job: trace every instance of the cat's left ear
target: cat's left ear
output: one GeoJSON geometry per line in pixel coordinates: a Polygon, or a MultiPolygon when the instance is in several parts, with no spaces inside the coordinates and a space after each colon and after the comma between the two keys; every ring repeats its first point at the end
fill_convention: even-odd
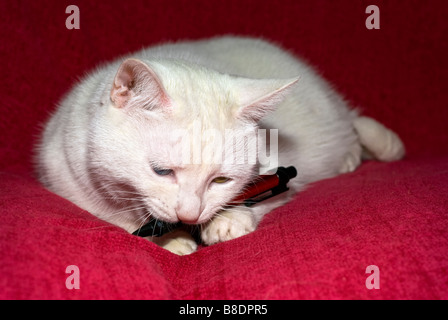
{"type": "Polygon", "coordinates": [[[298,76],[297,78],[287,79],[247,79],[241,78],[237,79],[238,93],[237,99],[239,107],[237,111],[237,117],[246,120],[258,122],[267,114],[275,110],[279,104],[299,80],[298,76]]]}
{"type": "Polygon", "coordinates": [[[128,107],[132,100],[137,100],[140,107],[162,106],[168,104],[168,96],[166,93],[160,80],[154,71],[146,64],[142,61],[130,58],[124,61],[120,66],[115,76],[110,96],[112,102],[115,107],[120,108],[128,107]],[[137,97],[140,99],[132,99],[137,97]]]}

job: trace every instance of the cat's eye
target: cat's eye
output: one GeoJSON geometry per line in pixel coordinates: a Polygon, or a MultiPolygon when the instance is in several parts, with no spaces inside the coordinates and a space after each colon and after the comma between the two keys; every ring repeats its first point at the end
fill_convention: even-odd
{"type": "Polygon", "coordinates": [[[165,176],[170,175],[174,172],[173,171],[172,169],[164,169],[154,168],[153,166],[153,171],[158,175],[165,176]]]}
{"type": "Polygon", "coordinates": [[[225,183],[231,180],[230,178],[224,177],[218,177],[212,180],[214,183],[218,183],[220,184],[225,183]]]}

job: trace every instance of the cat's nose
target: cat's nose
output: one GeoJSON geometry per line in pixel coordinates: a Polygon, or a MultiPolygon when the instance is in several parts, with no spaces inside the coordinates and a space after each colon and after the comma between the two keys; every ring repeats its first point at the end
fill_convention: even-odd
{"type": "Polygon", "coordinates": [[[192,215],[188,212],[177,212],[177,216],[179,220],[183,223],[188,224],[196,224],[198,220],[198,215],[192,215]]]}
{"type": "Polygon", "coordinates": [[[201,212],[200,211],[201,203],[199,197],[187,197],[190,199],[182,201],[182,203],[177,206],[176,210],[176,214],[179,220],[184,223],[189,224],[195,224],[198,220],[201,212]]]}

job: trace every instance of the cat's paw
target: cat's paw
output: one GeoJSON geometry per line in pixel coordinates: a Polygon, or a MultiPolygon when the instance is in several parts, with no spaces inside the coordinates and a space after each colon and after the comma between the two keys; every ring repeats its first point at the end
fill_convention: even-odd
{"type": "Polygon", "coordinates": [[[344,160],[340,168],[339,169],[339,173],[341,174],[345,173],[352,172],[361,164],[361,157],[362,149],[360,144],[356,143],[346,154],[344,158],[344,160]]]}
{"type": "Polygon", "coordinates": [[[202,228],[201,236],[204,243],[208,245],[230,240],[247,234],[255,230],[256,224],[253,214],[249,208],[239,207],[237,208],[228,209],[218,213],[216,217],[215,217],[202,228]]]}
{"type": "Polygon", "coordinates": [[[175,254],[180,255],[187,255],[192,253],[197,250],[197,244],[193,237],[188,232],[181,230],[176,230],[169,233],[157,239],[153,240],[156,243],[165,249],[175,254]]]}

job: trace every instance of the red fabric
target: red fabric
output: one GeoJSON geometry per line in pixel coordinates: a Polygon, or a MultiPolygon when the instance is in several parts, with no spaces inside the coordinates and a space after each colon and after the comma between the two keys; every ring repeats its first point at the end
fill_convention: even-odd
{"type": "Polygon", "coordinates": [[[17,299],[94,299],[187,299],[448,299],[448,143],[446,89],[448,45],[447,40],[446,1],[256,1],[240,0],[218,1],[199,0],[193,1],[120,1],[0,1],[0,58],[2,62],[0,82],[1,111],[0,126],[0,201],[1,211],[0,250],[0,298],[17,299]],[[269,214],[254,233],[235,240],[203,248],[189,256],[180,257],[104,222],[41,187],[32,174],[32,150],[41,124],[77,78],[100,62],[148,45],[171,39],[196,38],[229,33],[262,36],[280,43],[309,60],[357,107],[397,131],[404,141],[408,151],[407,159],[393,163],[366,162],[356,172],[316,183],[295,197],[293,201],[269,214]],[[81,30],[66,30],[66,6],[77,3],[81,13],[81,30]],[[381,30],[367,30],[365,7],[376,3],[381,13],[381,30]],[[65,285],[68,265],[77,265],[80,271],[80,290],[68,290],[65,285]],[[365,285],[368,265],[377,265],[380,271],[380,289],[368,290],[365,285]]]}

